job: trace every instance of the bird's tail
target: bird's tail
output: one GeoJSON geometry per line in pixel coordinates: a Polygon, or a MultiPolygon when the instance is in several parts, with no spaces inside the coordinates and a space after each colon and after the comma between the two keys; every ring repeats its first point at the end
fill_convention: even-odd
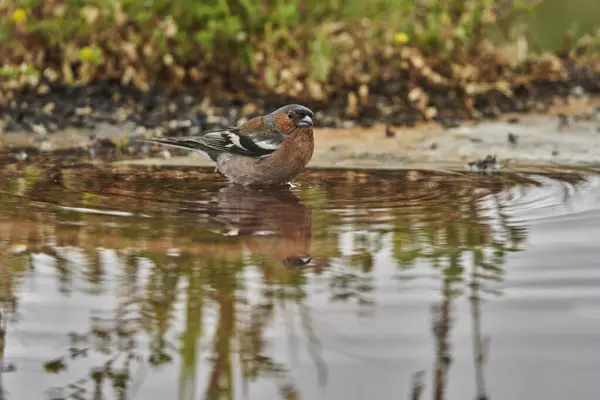
{"type": "Polygon", "coordinates": [[[215,161],[219,153],[213,149],[205,145],[198,139],[193,140],[170,138],[164,137],[166,138],[159,138],[141,139],[141,141],[149,143],[159,144],[168,146],[180,148],[187,150],[192,150],[197,152],[208,158],[213,161],[215,161]]]}

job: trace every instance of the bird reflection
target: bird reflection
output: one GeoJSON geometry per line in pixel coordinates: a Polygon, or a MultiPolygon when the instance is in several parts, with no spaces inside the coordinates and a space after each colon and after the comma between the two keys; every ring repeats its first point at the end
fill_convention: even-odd
{"type": "Polygon", "coordinates": [[[312,217],[312,210],[304,204],[287,188],[274,191],[255,191],[236,185],[231,185],[220,190],[216,198],[217,207],[212,210],[212,219],[227,229],[226,235],[234,235],[238,237],[243,245],[254,255],[263,256],[280,261],[285,267],[297,267],[306,265],[311,261],[312,217]]]}

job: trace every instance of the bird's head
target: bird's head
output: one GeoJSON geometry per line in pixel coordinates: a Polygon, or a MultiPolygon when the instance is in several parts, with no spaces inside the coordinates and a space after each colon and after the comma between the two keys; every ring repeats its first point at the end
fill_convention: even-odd
{"type": "Polygon", "coordinates": [[[288,135],[298,128],[312,128],[314,115],[310,109],[304,106],[296,104],[292,104],[281,107],[270,114],[266,116],[267,123],[280,132],[288,135]]]}

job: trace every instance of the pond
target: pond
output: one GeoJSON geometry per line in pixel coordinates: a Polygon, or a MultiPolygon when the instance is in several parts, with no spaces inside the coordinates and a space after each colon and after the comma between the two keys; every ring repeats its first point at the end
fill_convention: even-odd
{"type": "Polygon", "coordinates": [[[311,170],[299,176],[289,191],[250,191],[229,185],[211,169],[179,168],[11,165],[0,172],[0,297],[2,309],[1,397],[13,399],[325,399],[409,398],[416,399],[595,399],[599,390],[597,372],[600,368],[600,176],[593,170],[537,170],[486,175],[471,172],[311,170]]]}

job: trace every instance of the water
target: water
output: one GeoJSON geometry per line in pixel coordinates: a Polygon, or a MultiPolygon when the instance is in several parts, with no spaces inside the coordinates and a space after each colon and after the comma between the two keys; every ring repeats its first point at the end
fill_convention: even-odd
{"type": "Polygon", "coordinates": [[[472,173],[323,171],[303,173],[291,190],[278,193],[252,192],[228,186],[211,170],[71,167],[4,168],[0,180],[0,226],[2,325],[5,331],[1,387],[6,399],[364,399],[368,398],[499,399],[597,399],[600,339],[600,176],[591,171],[544,171],[483,176],[472,173]]]}

